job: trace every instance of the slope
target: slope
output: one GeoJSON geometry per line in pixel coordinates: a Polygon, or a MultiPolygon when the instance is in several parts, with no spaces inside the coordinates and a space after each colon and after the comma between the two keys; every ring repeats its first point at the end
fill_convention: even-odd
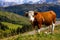
{"type": "Polygon", "coordinates": [[[20,33],[28,31],[30,28],[28,25],[30,25],[29,20],[28,22],[28,18],[24,17],[14,13],[4,11],[0,11],[0,38],[12,36],[20,33]]]}

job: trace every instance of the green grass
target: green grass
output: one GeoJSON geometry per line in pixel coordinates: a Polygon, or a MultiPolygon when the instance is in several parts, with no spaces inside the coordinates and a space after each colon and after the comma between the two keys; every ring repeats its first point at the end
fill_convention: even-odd
{"type": "Polygon", "coordinates": [[[17,27],[22,28],[22,25],[14,24],[6,22],[0,22],[5,25],[10,29],[16,29],[19,28],[17,27]]]}
{"type": "Polygon", "coordinates": [[[41,34],[37,35],[39,34],[31,35],[24,36],[20,36],[15,40],[60,40],[60,34],[52,34],[54,35],[49,34],[49,35],[43,33],[41,34]]]}
{"type": "Polygon", "coordinates": [[[42,32],[39,34],[30,35],[26,35],[24,36],[20,35],[15,39],[18,40],[60,40],[60,25],[57,25],[55,29],[54,34],[46,34],[42,32]]]}
{"type": "MultiPolygon", "coordinates": [[[[31,25],[30,24],[28,20],[28,18],[22,16],[11,12],[1,11],[0,12],[0,38],[7,37],[21,33],[20,32],[20,28],[22,32],[22,29],[26,28],[29,29],[26,27],[30,27],[27,25],[31,25]]],[[[28,31],[28,30],[27,29],[27,31],[28,31]]]]}
{"type": "Polygon", "coordinates": [[[29,22],[27,18],[22,16],[15,13],[3,11],[0,11],[0,18],[2,22],[2,20],[5,21],[17,24],[25,24],[23,23],[29,24],[29,22]]]}
{"type": "Polygon", "coordinates": [[[4,11],[0,11],[0,39],[6,37],[8,37],[19,34],[20,33],[26,32],[32,30],[32,27],[28,19],[28,18],[25,17],[11,12],[4,11]]]}
{"type": "MultiPolygon", "coordinates": [[[[7,27],[5,30],[0,29],[0,38],[12,36],[11,35],[16,35],[17,32],[17,29],[18,29],[18,33],[20,29],[17,28],[20,28],[26,30],[27,29],[27,32],[28,30],[32,30],[30,23],[29,23],[28,19],[26,17],[20,16],[21,15],[15,14],[16,13],[4,12],[4,11],[0,11],[0,19],[2,20],[0,22],[4,25],[4,28],[7,27]],[[3,21],[2,21],[3,20],[3,21]]],[[[11,39],[11,40],[60,40],[60,25],[57,25],[55,29],[55,31],[54,34],[49,34],[47,35],[48,34],[40,33],[40,34],[34,34],[34,35],[24,35],[24,36],[20,35],[18,37],[11,39]]],[[[1,25],[0,25],[1,26],[1,25]]],[[[3,27],[3,26],[2,27],[3,27]]],[[[10,40],[10,39],[9,39],[10,40]]]]}
{"type": "Polygon", "coordinates": [[[22,25],[14,24],[6,22],[1,22],[1,24],[5,25],[0,27],[3,27],[1,28],[0,29],[0,39],[6,37],[7,37],[18,34],[19,33],[21,32],[16,30],[22,29],[20,28],[22,28],[22,25]],[[18,29],[18,28],[19,28],[19,29],[18,29]]]}

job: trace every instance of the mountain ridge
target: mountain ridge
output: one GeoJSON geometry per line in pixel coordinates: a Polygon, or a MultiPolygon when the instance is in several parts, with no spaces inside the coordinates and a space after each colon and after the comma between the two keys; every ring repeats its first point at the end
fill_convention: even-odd
{"type": "Polygon", "coordinates": [[[12,12],[20,15],[24,15],[24,13],[30,10],[42,12],[52,10],[55,12],[56,12],[57,16],[57,18],[60,18],[60,5],[50,4],[21,4],[23,5],[18,5],[6,7],[1,7],[0,10],[5,11],[12,12]]]}

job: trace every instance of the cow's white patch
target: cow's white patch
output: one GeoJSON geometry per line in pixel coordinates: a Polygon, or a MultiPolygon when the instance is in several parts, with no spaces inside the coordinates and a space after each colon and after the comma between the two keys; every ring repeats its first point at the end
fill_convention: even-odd
{"type": "Polygon", "coordinates": [[[34,20],[34,16],[33,18],[34,14],[34,11],[29,11],[28,14],[31,22],[32,21],[33,23],[34,20]]]}

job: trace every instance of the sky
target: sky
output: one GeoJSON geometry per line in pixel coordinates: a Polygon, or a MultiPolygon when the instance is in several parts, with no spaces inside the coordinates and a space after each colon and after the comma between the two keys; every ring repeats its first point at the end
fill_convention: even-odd
{"type": "Polygon", "coordinates": [[[12,2],[21,3],[22,4],[24,0],[2,0],[0,1],[7,2],[12,2]]]}
{"type": "Polygon", "coordinates": [[[25,2],[29,2],[30,1],[35,2],[40,0],[22,0],[25,2]]]}
{"type": "Polygon", "coordinates": [[[44,0],[0,0],[0,1],[7,2],[14,2],[19,4],[28,3],[30,1],[34,2],[32,3],[39,1],[46,1],[44,0]]]}
{"type": "Polygon", "coordinates": [[[60,2],[60,0],[57,1],[60,2]]]}
{"type": "MultiPolygon", "coordinates": [[[[9,2],[15,2],[21,4],[25,2],[25,3],[30,1],[34,2],[41,1],[42,2],[51,1],[53,0],[0,0],[0,1],[9,2]]],[[[60,2],[60,0],[56,0],[59,2],[60,2]]]]}

